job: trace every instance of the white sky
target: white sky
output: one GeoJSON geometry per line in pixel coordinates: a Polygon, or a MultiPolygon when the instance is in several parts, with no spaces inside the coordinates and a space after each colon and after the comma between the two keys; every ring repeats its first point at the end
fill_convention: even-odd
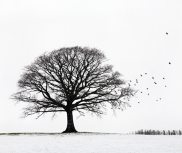
{"type": "Polygon", "coordinates": [[[83,131],[112,132],[117,133],[130,132],[141,129],[177,129],[182,129],[182,68],[181,70],[182,62],[182,0],[89,0],[70,0],[64,1],[56,0],[52,1],[44,0],[33,0],[29,1],[19,0],[1,0],[0,3],[0,105],[0,133],[7,132],[62,132],[66,127],[66,114],[59,114],[53,121],[49,114],[36,120],[36,116],[32,116],[24,119],[20,118],[23,106],[20,104],[15,105],[14,101],[10,99],[10,96],[17,91],[17,83],[23,71],[23,67],[32,63],[34,59],[46,51],[51,51],[62,47],[81,46],[95,47],[103,51],[109,60],[110,64],[114,65],[114,70],[118,71],[122,74],[124,79],[134,81],[138,78],[139,82],[135,88],[142,91],[142,95],[140,91],[130,103],[132,107],[127,109],[122,112],[118,111],[115,117],[108,107],[108,114],[101,119],[89,115],[75,119],[79,116],[75,112],[75,118],[74,120],[77,131],[83,131]],[[155,76],[156,86],[151,78],[155,76]],[[147,86],[150,90],[147,92],[147,86]],[[171,61],[171,65],[167,64],[171,61]],[[139,74],[143,74],[142,78],[139,74]],[[165,80],[161,79],[165,76],[165,80]]]}

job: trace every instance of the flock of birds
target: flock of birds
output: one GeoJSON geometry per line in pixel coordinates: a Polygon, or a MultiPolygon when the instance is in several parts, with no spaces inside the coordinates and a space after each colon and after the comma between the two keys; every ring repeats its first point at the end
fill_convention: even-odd
{"type": "MultiPolygon", "coordinates": [[[[139,84],[139,79],[137,79],[134,81],[130,80],[128,84],[130,86],[135,85],[133,86],[137,86],[138,82],[139,84]]],[[[151,76],[151,80],[152,79],[154,84],[156,85],[159,84],[155,81],[155,77],[153,76],[151,76]]],[[[146,89],[147,91],[147,95],[149,96],[150,95],[148,86],[146,89]]],[[[140,74],[140,77],[143,77],[148,74],[146,73],[142,74],[140,74]]],[[[160,98],[156,99],[156,101],[158,101],[162,99],[163,98],[160,98]]],[[[140,91],[141,94],[145,92],[141,91],[140,91]]],[[[167,64],[171,65],[171,62],[170,62],[167,64]]],[[[164,77],[161,79],[165,80],[165,77],[164,77]]],[[[168,32],[166,32],[166,35],[168,35],[168,32]]],[[[167,87],[167,85],[166,85],[163,87],[167,87]]],[[[138,103],[140,103],[139,101],[138,103]]]]}
{"type": "MultiPolygon", "coordinates": [[[[132,85],[137,86],[138,82],[139,84],[139,79],[137,79],[134,81],[130,80],[128,84],[130,86],[134,86],[132,85]]],[[[155,81],[155,77],[152,76],[151,79],[152,79],[154,84],[156,85],[159,84],[155,81]]],[[[148,97],[150,95],[148,86],[146,89],[148,91],[147,93],[148,97]]],[[[140,77],[145,77],[143,76],[148,74],[147,73],[143,74],[140,74],[140,77]]],[[[160,98],[155,101],[158,101],[162,99],[163,98],[160,98]]],[[[140,91],[141,94],[145,92],[141,91],[140,91]]],[[[165,80],[165,77],[161,78],[164,80],[165,80]]],[[[166,87],[167,87],[167,85],[163,86],[166,87]]],[[[171,62],[168,63],[171,64],[171,62]]],[[[138,103],[140,103],[139,101],[138,103]]]]}

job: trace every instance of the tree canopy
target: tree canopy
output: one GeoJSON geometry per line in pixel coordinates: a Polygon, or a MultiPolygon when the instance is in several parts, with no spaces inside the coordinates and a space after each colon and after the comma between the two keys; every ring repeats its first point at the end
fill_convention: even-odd
{"type": "Polygon", "coordinates": [[[136,91],[128,86],[126,84],[126,80],[121,79],[121,75],[118,71],[113,72],[113,66],[105,63],[107,60],[103,52],[95,48],[81,47],[75,46],[77,47],[71,47],[63,48],[47,53],[43,54],[37,58],[35,60],[31,65],[25,67],[24,72],[18,82],[19,91],[11,96],[12,98],[19,102],[24,102],[29,104],[24,109],[24,117],[35,114],[38,114],[38,117],[47,112],[52,112],[54,116],[56,112],[67,112],[67,117],[68,123],[67,128],[64,132],[76,132],[73,122],[72,111],[78,111],[82,115],[87,111],[91,112],[97,115],[101,115],[105,113],[106,103],[110,104],[113,109],[122,109],[126,106],[129,106],[128,100],[135,95],[136,91]]]}

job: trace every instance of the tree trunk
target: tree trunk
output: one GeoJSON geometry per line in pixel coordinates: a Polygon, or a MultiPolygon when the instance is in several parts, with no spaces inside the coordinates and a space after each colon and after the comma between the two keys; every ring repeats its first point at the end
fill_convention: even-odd
{"type": "Polygon", "coordinates": [[[73,118],[73,114],[71,110],[70,110],[68,111],[67,112],[67,126],[66,130],[62,133],[66,133],[77,132],[74,126],[73,118]]]}

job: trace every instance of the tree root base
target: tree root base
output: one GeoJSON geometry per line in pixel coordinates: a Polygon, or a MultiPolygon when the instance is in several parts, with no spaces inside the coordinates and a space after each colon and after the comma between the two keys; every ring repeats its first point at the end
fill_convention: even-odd
{"type": "Polygon", "coordinates": [[[61,133],[77,133],[79,131],[74,130],[70,131],[68,130],[66,130],[61,133]]]}

